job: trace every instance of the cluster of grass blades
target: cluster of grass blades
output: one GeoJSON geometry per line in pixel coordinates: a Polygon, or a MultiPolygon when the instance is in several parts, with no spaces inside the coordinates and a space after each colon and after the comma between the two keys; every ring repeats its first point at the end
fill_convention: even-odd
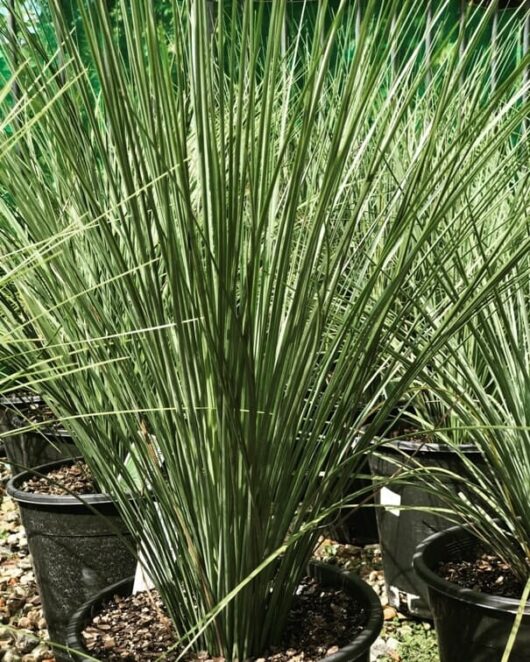
{"type": "Polygon", "coordinates": [[[105,0],[75,0],[87,42],[80,47],[57,0],[48,1],[56,30],[52,40],[20,21],[20,48],[4,53],[17,63],[18,100],[4,98],[0,150],[1,217],[0,346],[12,372],[45,396],[76,441],[100,484],[114,497],[144,556],[150,574],[185,646],[199,646],[232,661],[255,655],[280,636],[296,586],[319,536],[319,526],[341,503],[341,493],[393,409],[436,352],[521,275],[517,270],[530,244],[523,212],[521,125],[529,110],[521,82],[526,61],[522,60],[492,93],[484,94],[489,53],[476,54],[492,13],[484,12],[463,46],[459,36],[438,31],[445,5],[433,17],[433,61],[440,63],[429,78],[421,42],[392,68],[395,45],[406,38],[419,10],[416,1],[367,2],[353,51],[343,29],[352,22],[350,3],[342,0],[330,14],[327,1],[319,2],[312,33],[300,31],[284,43],[285,3],[217,2],[214,17],[206,0],[173,0],[170,27],[160,24],[151,0],[120,1],[122,32],[118,40],[105,0]],[[509,195],[511,199],[499,217],[495,210],[509,195]]]}

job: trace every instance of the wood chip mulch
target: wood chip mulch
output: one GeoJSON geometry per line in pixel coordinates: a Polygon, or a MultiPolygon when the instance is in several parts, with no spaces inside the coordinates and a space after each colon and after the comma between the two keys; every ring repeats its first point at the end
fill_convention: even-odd
{"type": "Polygon", "coordinates": [[[440,576],[450,582],[462,587],[487,594],[517,599],[521,597],[524,587],[507,564],[498,557],[484,552],[478,552],[477,558],[471,561],[463,560],[440,563],[437,571],[440,576]]]}
{"type": "MultiPolygon", "coordinates": [[[[157,591],[149,591],[126,597],[116,596],[102,608],[100,612],[85,629],[83,633],[86,648],[91,655],[101,661],[127,661],[154,660],[175,645],[175,636],[171,622],[167,616],[157,591]]],[[[167,655],[166,662],[172,662],[178,658],[178,652],[167,655]]]]}
{"type": "MultiPolygon", "coordinates": [[[[334,653],[353,640],[362,631],[366,615],[354,599],[337,589],[322,589],[314,579],[305,577],[297,590],[286,630],[280,646],[265,652],[256,662],[312,662],[334,653]]],[[[156,659],[175,645],[176,638],[170,621],[165,615],[163,606],[157,593],[151,590],[125,598],[115,596],[85,630],[83,634],[86,646],[90,654],[103,662],[145,662],[156,659]]],[[[186,662],[222,662],[222,658],[213,657],[205,652],[186,656],[186,662]]],[[[168,662],[176,662],[180,653],[176,649],[163,658],[168,662]]]]}
{"type": "Polygon", "coordinates": [[[98,492],[97,488],[88,467],[84,462],[79,461],[72,464],[65,465],[61,467],[48,472],[45,476],[36,476],[26,481],[22,485],[22,490],[26,492],[60,496],[64,496],[72,493],[80,495],[94,494],[98,492]]]}

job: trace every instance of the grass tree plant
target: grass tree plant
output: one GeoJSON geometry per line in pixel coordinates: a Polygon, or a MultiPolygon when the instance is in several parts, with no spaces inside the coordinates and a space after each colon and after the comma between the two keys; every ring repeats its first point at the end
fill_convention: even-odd
{"type": "MultiPolygon", "coordinates": [[[[524,62],[486,99],[482,92],[486,65],[473,50],[487,26],[485,18],[461,48],[442,36],[432,41],[432,60],[441,63],[427,82],[421,43],[390,73],[394,39],[403,38],[418,10],[415,2],[368,2],[353,52],[341,32],[350,4],[344,0],[331,16],[326,1],[319,2],[313,35],[299,33],[284,52],[282,37],[286,3],[218,2],[213,25],[206,0],[173,2],[171,30],[160,27],[151,1],[121,2],[122,39],[117,43],[105,1],[76,1],[90,53],[81,52],[56,0],[48,1],[57,31],[53,44],[22,23],[18,103],[4,105],[8,126],[0,144],[2,345],[28,382],[47,394],[104,489],[112,494],[148,560],[147,568],[183,641],[233,660],[259,654],[282,633],[294,591],[319,536],[318,526],[338,504],[343,488],[400,397],[437,350],[503,287],[530,242],[517,204],[483,252],[475,214],[486,219],[509,181],[517,188],[519,152],[510,145],[528,109],[520,84],[524,62]],[[440,306],[425,312],[408,286],[415,277],[421,292],[438,291],[440,306]],[[418,130],[420,137],[401,170],[391,166],[407,135],[418,130]],[[478,254],[467,279],[453,277],[450,265],[458,265],[472,245],[478,254]],[[16,290],[17,317],[3,294],[16,290]],[[429,110],[420,123],[415,110],[423,103],[429,110]],[[416,360],[400,369],[413,350],[416,360]]],[[[444,8],[432,17],[433,35],[444,8]]]]}
{"type": "MultiPolygon", "coordinates": [[[[460,368],[462,363],[473,372],[475,381],[487,390],[492,388],[493,378],[490,365],[476,336],[467,326],[463,326],[446,344],[443,353],[432,356],[427,369],[409,391],[410,403],[408,410],[409,424],[440,440],[450,434],[452,447],[456,444],[473,443],[473,431],[463,421],[457,410],[458,395],[454,389],[457,383],[464,392],[468,385],[467,375],[460,368]],[[447,395],[442,394],[447,383],[447,395]],[[455,357],[448,362],[448,355],[455,357]]],[[[512,147],[521,155],[517,179],[506,177],[503,187],[499,187],[496,199],[487,201],[485,208],[482,193],[485,180],[476,182],[478,194],[466,201],[468,218],[473,225],[472,237],[462,237],[460,259],[444,263],[442,267],[446,282],[469,282],[476,270],[476,265],[481,263],[483,256],[497,250],[499,233],[509,232],[515,219],[520,218],[517,222],[527,223],[526,189],[528,185],[528,171],[525,163],[526,143],[523,138],[512,147]]],[[[441,288],[422,290],[423,274],[418,270],[410,282],[410,291],[415,292],[415,305],[422,310],[426,319],[436,320],[437,312],[446,305],[446,292],[441,288]]],[[[508,252],[513,251],[514,243],[509,242],[504,245],[508,252]]],[[[487,179],[495,170],[495,165],[490,173],[486,170],[484,174],[487,179]]],[[[404,298],[401,310],[405,310],[408,301],[404,298]]],[[[521,267],[520,282],[524,280],[524,271],[521,267]]]]}
{"type": "MultiPolygon", "coordinates": [[[[466,329],[467,335],[474,341],[481,365],[487,366],[488,380],[466,354],[448,347],[444,350],[444,367],[428,379],[429,387],[443,401],[451,406],[454,418],[482,453],[484,462],[477,466],[463,457],[467,473],[465,495],[448,494],[443,488],[443,479],[439,484],[436,476],[429,476],[430,485],[439,491],[454,519],[469,525],[486,550],[491,551],[507,563],[523,587],[529,582],[530,534],[528,511],[530,456],[528,397],[529,374],[528,359],[530,348],[529,318],[530,282],[524,268],[520,280],[494,299],[466,329]]],[[[436,430],[437,435],[454,445],[453,427],[436,430]]]]}
{"type": "MultiPolygon", "coordinates": [[[[457,345],[447,345],[439,358],[439,368],[436,373],[422,376],[426,387],[452,412],[446,428],[434,429],[434,434],[448,444],[460,458],[462,469],[457,475],[453,471],[440,469],[427,474],[419,469],[415,479],[422,481],[425,489],[436,494],[442,512],[457,524],[465,524],[467,530],[457,527],[436,536],[419,547],[414,562],[416,570],[428,584],[435,618],[440,618],[438,634],[441,648],[447,657],[449,632],[439,615],[443,613],[435,583],[442,580],[438,577],[438,560],[468,563],[468,577],[473,583],[472,591],[453,586],[446,595],[458,596],[452,608],[461,616],[461,603],[471,596],[477,612],[488,613],[497,625],[486,632],[487,646],[503,661],[526,658],[528,636],[528,602],[530,594],[530,533],[528,524],[529,444],[528,398],[529,306],[530,283],[526,263],[521,263],[520,278],[501,293],[466,327],[463,336],[476,347],[472,356],[457,345]],[[481,572],[493,570],[497,564],[495,559],[500,560],[502,569],[488,587],[479,588],[481,572]],[[463,438],[473,443],[482,458],[478,463],[466,455],[460,443],[463,438]],[[483,553],[489,561],[484,564],[483,553]]],[[[481,645],[478,639],[478,628],[472,625],[466,635],[469,642],[464,654],[480,655],[481,645]]],[[[461,584],[461,579],[446,577],[447,581],[461,584]]],[[[528,194],[523,207],[527,218],[528,194]]]]}

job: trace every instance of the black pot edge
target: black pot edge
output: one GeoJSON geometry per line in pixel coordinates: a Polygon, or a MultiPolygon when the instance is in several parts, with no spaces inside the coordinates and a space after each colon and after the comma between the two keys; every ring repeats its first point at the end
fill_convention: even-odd
{"type": "Polygon", "coordinates": [[[33,404],[37,403],[44,402],[41,396],[31,393],[26,394],[28,395],[17,395],[15,394],[11,396],[5,395],[0,396],[0,407],[9,407],[16,406],[20,404],[33,404]]]}
{"type": "Polygon", "coordinates": [[[6,488],[7,493],[18,503],[51,507],[82,507],[109,504],[114,503],[111,497],[105,494],[88,494],[76,496],[70,495],[62,495],[64,496],[25,492],[18,487],[21,483],[39,473],[46,473],[49,469],[58,468],[66,464],[69,464],[82,458],[78,457],[76,458],[68,458],[22,471],[11,478],[8,482],[6,488]]]}
{"type": "MultiPolygon", "coordinates": [[[[504,613],[508,616],[514,616],[519,609],[520,601],[516,599],[492,595],[461,587],[442,578],[429,567],[424,558],[425,552],[431,545],[442,545],[445,539],[451,539],[455,534],[464,535],[475,538],[469,526],[458,525],[432,535],[426,539],[418,546],[413,558],[413,566],[418,575],[424,580],[427,586],[451,598],[485,609],[504,613]]],[[[524,616],[530,616],[530,605],[527,605],[524,611],[524,616]]]]}
{"type": "Polygon", "coordinates": [[[309,574],[319,579],[323,574],[332,579],[329,583],[338,585],[345,588],[351,588],[351,592],[361,596],[362,601],[366,603],[368,612],[368,619],[361,632],[352,643],[342,648],[336,653],[325,658],[325,662],[346,662],[350,660],[355,660],[368,653],[371,646],[377,638],[383,626],[383,610],[379,598],[373,589],[356,574],[344,571],[323,562],[313,561],[309,565],[308,570],[309,574]]]}
{"type": "MultiPolygon", "coordinates": [[[[45,402],[41,396],[34,394],[30,394],[26,396],[15,395],[11,398],[9,395],[0,396],[0,407],[11,411],[20,422],[13,426],[13,432],[17,432],[20,428],[27,427],[27,423],[18,415],[16,407],[19,405],[38,404],[40,403],[45,404],[45,402]]],[[[38,434],[46,438],[71,438],[71,434],[67,430],[62,427],[54,427],[58,423],[53,420],[49,422],[43,422],[36,424],[35,431],[38,434]]]]}
{"type": "MultiPolygon", "coordinates": [[[[66,641],[66,645],[71,655],[75,652],[88,654],[84,645],[82,637],[82,631],[92,616],[106,600],[110,598],[114,595],[118,595],[124,597],[131,594],[134,583],[134,576],[131,576],[107,587],[82,605],[71,617],[67,628],[66,641]]],[[[84,659],[79,655],[75,655],[74,659],[84,659]]]]}
{"type": "Polygon", "coordinates": [[[377,452],[392,452],[407,453],[421,455],[425,454],[432,455],[443,455],[441,456],[453,455],[458,452],[468,455],[482,455],[481,451],[475,444],[462,444],[454,447],[448,444],[426,441],[424,443],[405,439],[380,438],[374,440],[374,445],[377,445],[377,452]]]}
{"type": "MultiPolygon", "coordinates": [[[[371,646],[377,638],[383,626],[383,610],[379,599],[371,587],[356,575],[352,573],[347,573],[328,564],[314,561],[309,564],[309,573],[319,579],[324,574],[333,579],[329,583],[345,587],[349,586],[352,592],[362,596],[362,601],[367,604],[368,619],[362,631],[352,643],[342,648],[336,653],[325,658],[325,662],[344,662],[356,659],[368,652],[371,646]]],[[[80,653],[86,651],[82,638],[82,630],[94,612],[105,600],[114,595],[125,596],[130,594],[134,583],[134,577],[130,577],[108,587],[83,605],[75,612],[70,620],[67,631],[66,645],[72,652],[76,651],[80,653]]],[[[73,659],[82,659],[77,656],[73,659]]]]}

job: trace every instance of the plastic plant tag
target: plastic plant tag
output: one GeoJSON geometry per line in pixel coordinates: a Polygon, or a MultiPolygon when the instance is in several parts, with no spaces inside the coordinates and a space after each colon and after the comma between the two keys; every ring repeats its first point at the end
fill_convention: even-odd
{"type": "MultiPolygon", "coordinates": [[[[136,567],[135,576],[133,587],[133,595],[140,592],[145,591],[152,590],[154,585],[151,579],[145,571],[145,568],[151,567],[149,551],[144,547],[140,547],[138,555],[138,562],[136,567]]],[[[163,537],[167,540],[171,539],[167,531],[166,523],[161,519],[160,520],[161,530],[167,534],[163,537]]],[[[172,554],[173,560],[177,562],[177,549],[173,549],[172,554]]],[[[159,516],[161,512],[159,504],[155,502],[155,508],[159,516]]]]}
{"type": "Polygon", "coordinates": [[[380,491],[380,501],[381,505],[385,507],[385,510],[394,515],[399,516],[400,512],[399,508],[395,507],[401,505],[401,496],[397,493],[393,491],[386,487],[382,487],[380,491]]]}
{"type": "Polygon", "coordinates": [[[133,588],[133,594],[136,594],[140,592],[152,590],[154,588],[154,584],[144,571],[144,566],[146,565],[144,552],[143,554],[142,550],[139,554],[139,559],[136,568],[134,581],[133,588]]]}
{"type": "MultiPolygon", "coordinates": [[[[139,467],[141,467],[141,459],[138,447],[139,442],[133,442],[124,463],[124,474],[119,478],[123,479],[123,475],[128,475],[130,481],[132,481],[137,489],[144,487],[150,487],[142,479],[139,467]]],[[[145,567],[149,567],[149,554],[146,549],[140,548],[138,555],[138,562],[136,567],[133,588],[133,594],[154,589],[154,585],[151,579],[145,571],[145,567]]],[[[138,432],[143,442],[148,444],[148,451],[161,467],[164,462],[163,455],[155,436],[147,432],[143,425],[138,432]]],[[[158,504],[154,505],[160,516],[160,509],[158,504]]],[[[176,560],[177,555],[175,550],[174,556],[176,560]]],[[[162,528],[165,528],[163,521],[162,528]]]]}
{"type": "Polygon", "coordinates": [[[389,585],[387,590],[388,596],[389,604],[394,607],[399,608],[400,606],[400,591],[396,586],[389,585]]]}
{"type": "Polygon", "coordinates": [[[415,613],[416,611],[416,603],[417,603],[422,599],[418,595],[406,592],[406,601],[408,609],[410,613],[415,613]]]}

